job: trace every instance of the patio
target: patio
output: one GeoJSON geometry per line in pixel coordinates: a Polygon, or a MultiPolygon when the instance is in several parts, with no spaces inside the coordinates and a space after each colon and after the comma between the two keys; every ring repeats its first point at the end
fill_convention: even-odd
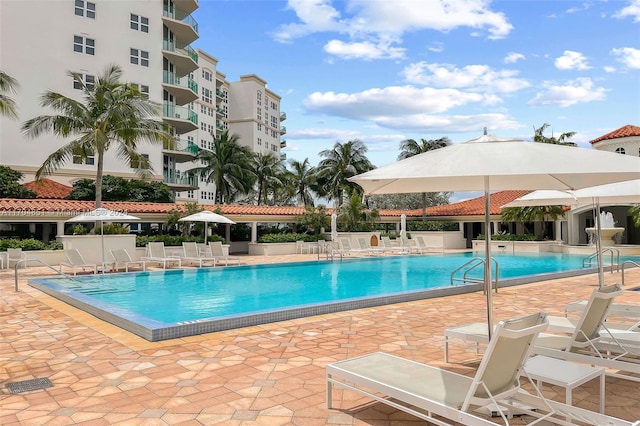
{"type": "MultiPolygon", "coordinates": [[[[474,374],[478,359],[473,351],[460,346],[452,346],[449,365],[443,362],[444,329],[469,322],[485,320],[485,297],[478,293],[369,308],[159,342],[149,342],[95,318],[31,288],[26,283],[27,277],[49,274],[43,267],[20,270],[20,293],[13,292],[14,278],[12,270],[0,270],[3,327],[0,358],[3,368],[0,372],[0,423],[4,425],[83,424],[161,425],[165,424],[284,425],[417,425],[425,422],[347,391],[334,392],[334,404],[342,410],[327,410],[325,403],[325,366],[331,362],[375,351],[383,351],[467,374],[474,374]],[[5,385],[11,382],[45,377],[51,380],[53,388],[10,395],[5,385]]],[[[493,299],[495,321],[543,309],[552,315],[563,315],[565,303],[587,298],[598,281],[595,274],[502,289],[493,299]]],[[[606,413],[627,420],[640,419],[640,395],[637,382],[606,378],[606,413]]],[[[577,388],[573,395],[574,405],[598,411],[599,389],[597,379],[577,388]]],[[[245,263],[281,262],[315,259],[317,255],[289,255],[285,256],[242,256],[245,263]]],[[[640,269],[634,268],[625,272],[626,289],[640,287],[640,269]]],[[[640,304],[640,292],[627,291],[616,302],[640,304]]],[[[545,395],[564,401],[564,388],[545,386],[545,395]]],[[[620,274],[605,273],[606,283],[620,282],[620,274]]]]}

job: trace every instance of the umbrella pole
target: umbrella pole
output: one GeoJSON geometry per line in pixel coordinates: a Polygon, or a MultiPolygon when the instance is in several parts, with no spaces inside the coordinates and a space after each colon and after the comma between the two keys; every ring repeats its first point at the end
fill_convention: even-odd
{"type": "Polygon", "coordinates": [[[99,224],[100,224],[101,232],[101,252],[102,266],[102,270],[104,274],[104,264],[105,260],[104,255],[104,242],[103,225],[103,221],[100,221],[99,224]]]}
{"type": "Polygon", "coordinates": [[[491,340],[493,330],[492,307],[492,289],[491,246],[491,234],[490,211],[489,177],[485,175],[484,180],[485,215],[485,253],[484,276],[484,284],[487,300],[487,312],[488,334],[489,340],[491,340]]]}
{"type": "Polygon", "coordinates": [[[601,228],[600,205],[598,196],[593,199],[595,206],[596,235],[596,249],[597,255],[598,277],[598,284],[600,288],[604,285],[604,276],[602,255],[601,228]]]}
{"type": "Polygon", "coordinates": [[[204,240],[205,248],[207,244],[208,230],[208,224],[205,220],[204,225],[204,240]]]}

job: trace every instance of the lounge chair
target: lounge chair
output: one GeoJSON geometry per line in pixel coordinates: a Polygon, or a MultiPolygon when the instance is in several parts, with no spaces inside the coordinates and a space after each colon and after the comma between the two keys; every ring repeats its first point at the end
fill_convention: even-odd
{"type": "Polygon", "coordinates": [[[86,272],[88,270],[93,273],[97,273],[97,263],[87,263],[84,259],[80,252],[76,249],[68,249],[70,250],[65,250],[65,254],[68,260],[67,262],[61,262],[59,268],[60,272],[62,272],[64,267],[71,268],[74,276],[76,275],[79,268],[82,272],[86,272]]]}
{"type": "Polygon", "coordinates": [[[182,262],[194,263],[201,267],[203,266],[203,263],[208,263],[212,266],[215,266],[216,261],[216,257],[207,257],[201,256],[198,246],[196,242],[183,242],[183,254],[180,258],[182,262]]]}
{"type": "Polygon", "coordinates": [[[115,249],[110,251],[114,259],[114,269],[119,271],[119,268],[123,266],[125,268],[125,272],[129,272],[129,267],[132,265],[139,267],[144,271],[146,270],[146,262],[142,260],[137,261],[133,260],[129,254],[126,249],[115,249]]]}
{"type": "Polygon", "coordinates": [[[341,248],[342,253],[347,255],[352,254],[371,254],[370,250],[365,250],[357,248],[354,248],[351,244],[351,239],[349,238],[344,237],[339,239],[339,243],[341,248]]]}
{"type": "Polygon", "coordinates": [[[149,262],[157,263],[163,267],[165,270],[168,264],[177,264],[178,267],[181,267],[181,259],[176,257],[170,257],[166,255],[165,251],[164,242],[149,242],[147,245],[147,255],[141,258],[142,261],[149,262]]]}
{"type": "Polygon", "coordinates": [[[299,241],[296,241],[296,249],[297,253],[301,254],[305,253],[310,254],[314,252],[315,248],[312,244],[301,240],[297,240],[299,241]]]}
{"type": "Polygon", "coordinates": [[[546,399],[531,379],[535,393],[530,393],[520,388],[520,374],[527,376],[523,366],[529,355],[535,338],[546,326],[545,313],[538,313],[504,322],[500,322],[474,377],[469,377],[439,368],[380,352],[333,363],[327,366],[327,406],[332,409],[332,389],[336,386],[356,391],[377,401],[425,420],[440,425],[456,422],[468,425],[496,425],[492,421],[473,411],[479,407],[490,407],[491,412],[497,412],[508,426],[511,414],[527,414],[535,418],[535,422],[545,421],[567,425],[567,419],[578,419],[592,424],[631,425],[629,422],[546,399]]]}
{"type": "MultiPolygon", "coordinates": [[[[607,328],[616,328],[626,330],[640,331],[640,305],[634,304],[625,304],[613,303],[610,308],[607,320],[607,328]]],[[[588,301],[582,300],[583,301],[572,302],[565,305],[565,316],[568,317],[570,312],[577,312],[581,313],[586,308],[588,301]]]]}
{"type": "Polygon", "coordinates": [[[405,236],[401,236],[400,239],[402,246],[408,254],[415,253],[417,254],[421,252],[421,251],[417,244],[416,240],[410,239],[405,236]]]}
{"type": "Polygon", "coordinates": [[[364,237],[358,237],[357,240],[360,250],[367,252],[369,254],[375,255],[384,254],[385,250],[383,247],[373,247],[368,243],[364,237]]]}
{"type": "MultiPolygon", "coordinates": [[[[13,261],[14,265],[22,260],[26,260],[26,253],[22,252],[22,248],[7,248],[6,255],[7,253],[7,268],[11,268],[11,264],[13,261]]],[[[26,268],[27,264],[26,262],[22,264],[22,268],[26,268]]]]}
{"type": "Polygon", "coordinates": [[[220,262],[224,261],[225,266],[229,266],[229,262],[233,262],[239,265],[241,261],[240,257],[225,254],[223,248],[221,241],[212,241],[208,243],[212,256],[216,259],[216,263],[220,263],[220,262]]]}
{"type": "Polygon", "coordinates": [[[408,252],[404,247],[395,245],[388,236],[382,236],[380,240],[381,244],[386,250],[396,254],[407,254],[408,252]]]}
{"type": "Polygon", "coordinates": [[[416,237],[415,235],[416,246],[420,251],[422,253],[427,253],[433,251],[443,251],[443,250],[437,247],[431,247],[426,244],[423,237],[419,235],[417,235],[416,237]]]}

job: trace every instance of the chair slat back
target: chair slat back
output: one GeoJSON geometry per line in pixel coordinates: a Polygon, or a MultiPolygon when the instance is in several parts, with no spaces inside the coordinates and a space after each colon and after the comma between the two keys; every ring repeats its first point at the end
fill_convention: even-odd
{"type": "Polygon", "coordinates": [[[222,245],[223,244],[219,241],[212,241],[208,243],[213,257],[225,257],[222,245]]]}
{"type": "Polygon", "coordinates": [[[159,258],[166,258],[164,244],[163,242],[150,242],[148,243],[149,253],[150,257],[159,258]]]}
{"type": "Polygon", "coordinates": [[[585,343],[599,338],[600,330],[605,320],[611,306],[615,298],[624,292],[618,283],[610,286],[604,286],[600,288],[596,288],[593,292],[577,324],[572,337],[572,342],[585,343]]]}
{"type": "Polygon", "coordinates": [[[70,250],[65,250],[65,254],[70,264],[75,265],[85,265],[86,263],[78,249],[68,249],[70,250]]]}
{"type": "Polygon", "coordinates": [[[113,249],[115,250],[111,250],[111,253],[114,258],[117,262],[124,263],[132,262],[132,260],[126,249],[113,249]]]}
{"type": "Polygon", "coordinates": [[[183,242],[182,244],[183,246],[184,254],[186,258],[198,258],[199,256],[199,251],[196,242],[183,242]]]}

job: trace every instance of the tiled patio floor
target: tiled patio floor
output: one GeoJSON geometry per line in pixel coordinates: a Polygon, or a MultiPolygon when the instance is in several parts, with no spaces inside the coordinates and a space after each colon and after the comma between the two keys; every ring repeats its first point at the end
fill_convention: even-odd
{"type": "MultiPolygon", "coordinates": [[[[52,425],[85,424],[159,425],[172,424],[197,425],[352,425],[391,426],[425,424],[417,419],[347,391],[335,391],[335,403],[339,410],[327,410],[325,403],[325,367],[327,363],[375,351],[383,351],[471,375],[478,364],[474,352],[461,346],[451,346],[451,364],[443,363],[443,329],[464,323],[484,320],[485,297],[479,293],[370,308],[154,343],[148,342],[30,288],[25,281],[29,276],[49,274],[42,268],[29,268],[20,274],[20,292],[14,292],[14,271],[0,270],[1,311],[0,382],[0,425],[52,425]],[[7,383],[42,377],[50,378],[53,388],[11,395],[5,387],[7,383]]],[[[502,289],[494,298],[495,320],[499,320],[543,309],[553,315],[562,315],[566,302],[587,298],[597,283],[595,274],[502,289]]],[[[640,419],[640,386],[638,382],[607,378],[606,413],[628,420],[640,419]]],[[[573,399],[575,405],[594,410],[598,408],[598,385],[596,381],[575,389],[573,399]]],[[[272,257],[244,257],[246,263],[312,259],[316,256],[297,255],[272,257]]],[[[640,287],[640,269],[626,271],[626,289],[640,287]]],[[[616,301],[640,304],[640,291],[627,291],[616,301]]],[[[545,386],[545,394],[564,401],[564,389],[545,386]]],[[[607,283],[620,282],[620,275],[605,273],[607,283]]]]}

